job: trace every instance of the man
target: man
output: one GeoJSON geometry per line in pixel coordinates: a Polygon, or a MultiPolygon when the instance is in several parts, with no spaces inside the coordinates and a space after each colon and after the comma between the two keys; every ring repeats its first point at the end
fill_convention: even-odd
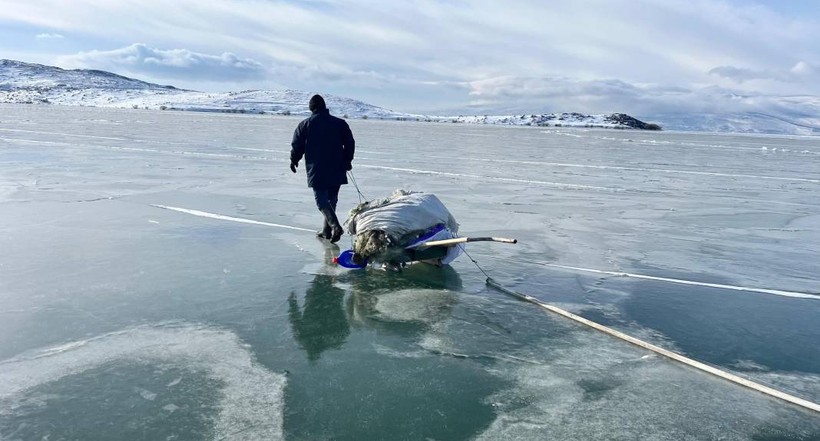
{"type": "Polygon", "coordinates": [[[305,161],[308,187],[313,189],[316,204],[325,219],[322,230],[316,233],[318,237],[329,239],[333,243],[337,242],[343,234],[343,230],[335,213],[340,186],[347,183],[346,171],[351,170],[355,147],[355,142],[348,124],[342,119],[330,115],[323,98],[319,95],[314,95],[308,103],[312,115],[300,123],[294,132],[290,157],[290,169],[295,174],[300,160],[304,155],[305,161]]]}

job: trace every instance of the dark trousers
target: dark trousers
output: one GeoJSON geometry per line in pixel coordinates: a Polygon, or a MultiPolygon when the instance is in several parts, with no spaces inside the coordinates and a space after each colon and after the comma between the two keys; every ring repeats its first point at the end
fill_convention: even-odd
{"type": "Polygon", "coordinates": [[[327,188],[313,188],[313,190],[316,204],[320,211],[324,208],[330,208],[335,211],[337,205],[340,186],[339,185],[327,188]]]}

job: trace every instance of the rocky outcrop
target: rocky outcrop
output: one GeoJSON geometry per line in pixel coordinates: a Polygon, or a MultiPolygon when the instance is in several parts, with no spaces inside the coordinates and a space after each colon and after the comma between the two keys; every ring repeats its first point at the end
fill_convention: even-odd
{"type": "Polygon", "coordinates": [[[657,124],[644,122],[624,113],[614,113],[604,118],[608,122],[622,126],[626,126],[631,128],[643,130],[661,130],[662,128],[657,124]]]}

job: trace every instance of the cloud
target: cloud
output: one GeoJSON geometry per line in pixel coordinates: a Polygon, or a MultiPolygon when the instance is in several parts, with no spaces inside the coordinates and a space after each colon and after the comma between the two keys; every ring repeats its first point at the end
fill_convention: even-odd
{"type": "Polygon", "coordinates": [[[742,83],[746,81],[758,79],[777,79],[778,75],[775,73],[770,71],[756,70],[745,68],[740,68],[732,66],[721,66],[710,70],[709,75],[715,75],[732,80],[738,83],[742,83]]]}
{"type": "Polygon", "coordinates": [[[798,77],[816,78],[820,74],[820,68],[814,65],[808,63],[804,61],[799,61],[788,71],[792,74],[798,77]]]}
{"type": "Polygon", "coordinates": [[[63,39],[64,37],[63,35],[56,33],[40,33],[35,36],[35,38],[39,40],[46,39],[63,39]]]}
{"type": "MultiPolygon", "coordinates": [[[[711,86],[733,89],[738,94],[820,94],[816,60],[820,59],[820,25],[816,14],[801,13],[798,6],[727,0],[593,0],[546,3],[541,0],[502,2],[494,0],[408,0],[404,2],[261,0],[154,0],[110,2],[76,0],[66,9],[63,0],[4,0],[0,21],[72,35],[79,53],[56,60],[65,67],[93,67],[196,89],[196,82],[224,87],[231,81],[259,89],[275,83],[291,87],[357,97],[398,110],[412,111],[494,104],[506,110],[524,102],[548,106],[561,102],[599,112],[617,107],[629,113],[631,104],[643,108],[656,96],[670,98],[676,107],[686,94],[673,89],[699,90],[711,86]],[[88,51],[99,48],[122,47],[111,51],[88,51]],[[136,40],[146,44],[123,47],[136,40]]],[[[0,51],[21,53],[15,42],[0,30],[0,51]]]]}
{"type": "Polygon", "coordinates": [[[615,79],[589,80],[579,80],[563,77],[522,77],[506,76],[467,83],[472,107],[492,109],[502,107],[513,113],[525,111],[539,112],[574,111],[593,113],[604,112],[650,112],[662,100],[688,95],[692,92],[684,88],[666,87],[651,85],[638,85],[615,79]]]}
{"type": "Polygon", "coordinates": [[[623,112],[638,116],[648,116],[664,114],[704,114],[750,112],[764,112],[768,109],[781,109],[789,103],[776,97],[756,92],[746,92],[733,88],[714,86],[687,87],[658,84],[631,83],[615,79],[591,80],[579,80],[563,77],[521,77],[507,76],[466,83],[471,101],[463,111],[470,114],[504,113],[509,114],[548,112],[563,112],[602,113],[623,112]]]}
{"type": "Polygon", "coordinates": [[[819,70],[805,61],[800,61],[788,69],[772,69],[758,70],[746,68],[741,68],[733,66],[721,66],[710,70],[709,74],[714,75],[731,80],[739,84],[750,81],[759,80],[773,80],[785,83],[800,83],[817,79],[819,70]]]}
{"type": "Polygon", "coordinates": [[[217,55],[199,53],[184,49],[172,49],[168,50],[153,48],[141,43],[137,43],[123,48],[107,51],[89,51],[59,58],[58,63],[66,67],[77,68],[89,68],[113,71],[117,73],[127,73],[133,75],[149,75],[153,77],[164,77],[178,79],[212,81],[244,81],[264,78],[269,73],[263,64],[252,59],[242,58],[227,52],[217,55]]]}

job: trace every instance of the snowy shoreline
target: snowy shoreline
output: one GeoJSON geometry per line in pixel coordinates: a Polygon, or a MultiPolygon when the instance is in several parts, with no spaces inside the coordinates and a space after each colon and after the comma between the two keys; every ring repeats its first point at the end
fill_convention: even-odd
{"type": "MultiPolygon", "coordinates": [[[[307,103],[313,92],[294,90],[248,90],[236,92],[203,92],[181,89],[171,86],[154,84],[99,70],[66,70],[55,67],[9,60],[0,60],[0,103],[25,104],[51,104],[96,107],[196,111],[201,112],[294,115],[308,115],[307,103]]],[[[509,115],[434,115],[397,112],[349,98],[323,93],[331,112],[343,118],[506,125],[553,127],[574,127],[661,130],[659,125],[646,123],[623,113],[591,115],[574,112],[509,115]]]]}
{"type": "MultiPolygon", "coordinates": [[[[169,94],[135,94],[133,90],[120,91],[112,93],[83,89],[61,91],[36,89],[17,89],[12,91],[0,90],[0,103],[9,104],[52,105],[173,111],[188,111],[210,113],[307,116],[309,112],[302,100],[290,99],[251,100],[246,98],[249,94],[266,95],[281,93],[274,91],[252,91],[218,94],[198,92],[180,92],[169,94]],[[176,94],[182,94],[187,100],[172,99],[179,98],[176,94]],[[226,99],[219,96],[226,95],[232,99],[226,99]]],[[[590,115],[573,112],[538,114],[504,115],[482,115],[437,116],[418,114],[399,113],[355,102],[359,105],[352,106],[343,98],[327,96],[328,104],[334,114],[347,119],[364,119],[448,123],[479,124],[513,126],[564,127],[651,130],[662,130],[659,125],[642,121],[622,113],[590,115]]],[[[307,93],[294,91],[284,91],[302,95],[307,93]]]]}
{"type": "MultiPolygon", "coordinates": [[[[168,85],[159,85],[98,70],[66,70],[55,67],[10,60],[0,60],[0,103],[21,104],[48,104],[96,107],[195,111],[199,112],[305,116],[309,113],[306,104],[313,92],[288,89],[278,90],[247,90],[235,92],[203,92],[181,89],[168,85]]],[[[811,96],[799,101],[796,97],[784,97],[778,109],[791,108],[793,114],[783,114],[775,109],[768,112],[752,111],[729,113],[679,113],[654,115],[648,123],[624,113],[598,114],[587,114],[575,112],[551,113],[531,113],[496,115],[435,115],[398,112],[353,99],[323,93],[328,106],[334,114],[342,118],[521,126],[655,130],[663,130],[716,133],[747,133],[813,136],[820,134],[820,123],[814,115],[820,101],[811,96]]]]}

